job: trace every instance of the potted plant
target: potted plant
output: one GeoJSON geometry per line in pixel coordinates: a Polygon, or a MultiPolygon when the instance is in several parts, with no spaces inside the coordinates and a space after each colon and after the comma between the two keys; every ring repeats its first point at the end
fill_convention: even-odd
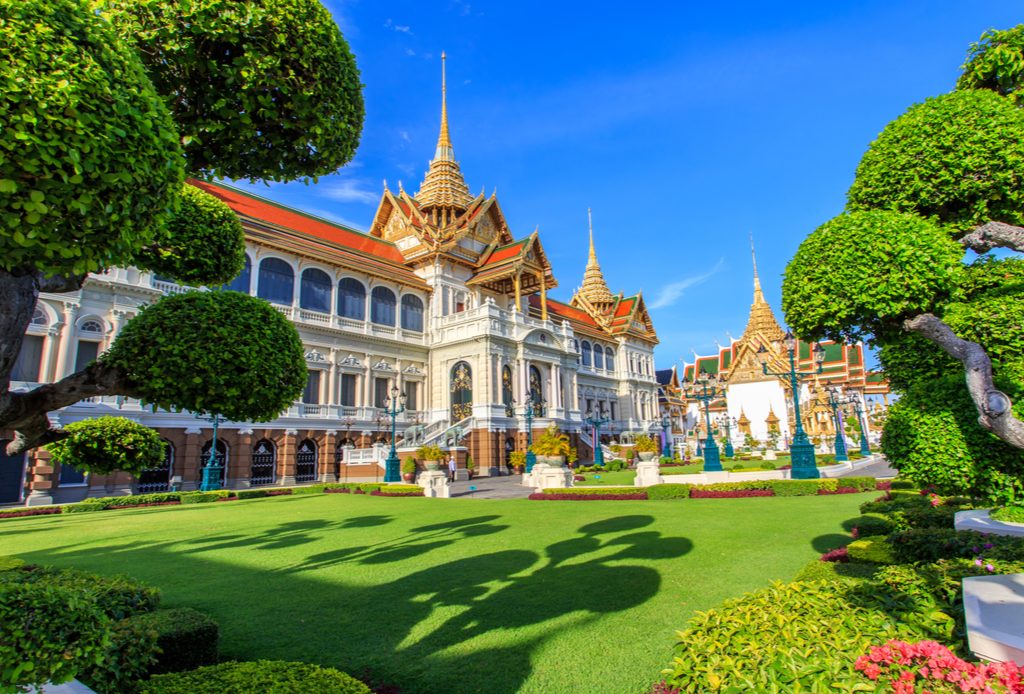
{"type": "Polygon", "coordinates": [[[466,463],[465,463],[469,479],[473,478],[475,470],[475,463],[471,455],[467,454],[466,459],[466,463]]]}
{"type": "Polygon", "coordinates": [[[570,447],[567,456],[567,461],[570,467],[574,467],[578,460],[578,451],[576,447],[570,447]]]}
{"type": "Polygon", "coordinates": [[[431,444],[421,446],[417,449],[416,458],[424,461],[424,465],[427,470],[439,470],[443,454],[439,446],[431,444]]]}
{"type": "Polygon", "coordinates": [[[406,482],[413,482],[415,479],[417,466],[415,458],[407,457],[401,462],[401,471],[403,478],[406,482]]]}
{"type": "Polygon", "coordinates": [[[518,451],[509,452],[509,462],[517,474],[522,474],[525,468],[526,453],[518,451]]]}
{"type": "Polygon", "coordinates": [[[641,461],[647,462],[653,460],[658,450],[658,446],[654,439],[644,434],[637,437],[635,441],[634,448],[639,455],[641,461]]]}
{"type": "Polygon", "coordinates": [[[551,424],[544,433],[533,442],[531,449],[538,457],[539,463],[557,466],[563,465],[570,449],[568,436],[560,431],[556,425],[551,424]]]}

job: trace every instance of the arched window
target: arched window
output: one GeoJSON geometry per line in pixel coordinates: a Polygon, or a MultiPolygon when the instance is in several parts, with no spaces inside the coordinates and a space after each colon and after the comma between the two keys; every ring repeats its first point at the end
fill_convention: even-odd
{"type": "Polygon", "coordinates": [[[450,376],[451,412],[451,422],[457,422],[472,415],[472,372],[468,362],[461,361],[453,366],[450,376]]]}
{"type": "MultiPolygon", "coordinates": [[[[217,443],[217,453],[218,463],[222,466],[221,477],[221,485],[225,486],[227,482],[227,473],[230,457],[230,453],[229,448],[223,439],[218,438],[217,443]]],[[[198,479],[202,480],[202,467],[205,467],[209,460],[212,441],[208,441],[202,446],[200,457],[200,464],[198,470],[198,479]]]]}
{"type": "Polygon", "coordinates": [[[79,333],[87,333],[102,334],[104,331],[102,322],[95,319],[90,319],[82,322],[79,327],[79,333]]]}
{"type": "Polygon", "coordinates": [[[328,275],[321,270],[314,268],[309,268],[302,272],[300,288],[300,308],[323,313],[330,313],[331,307],[331,295],[333,283],[328,275]]]}
{"type": "Polygon", "coordinates": [[[246,254],[243,268],[240,274],[236,277],[228,284],[223,286],[222,289],[241,292],[241,293],[250,294],[251,275],[252,263],[248,254],[246,254]]]}
{"type": "Polygon", "coordinates": [[[609,371],[615,371],[615,352],[609,347],[605,347],[605,368],[609,371]]]}
{"type": "Polygon", "coordinates": [[[31,325],[46,326],[49,324],[49,320],[45,311],[38,307],[35,310],[31,321],[31,325]]]}
{"type": "Polygon", "coordinates": [[[273,303],[288,305],[293,304],[294,290],[294,274],[290,264],[278,258],[267,258],[260,262],[257,296],[273,303]]]}
{"type": "Polygon", "coordinates": [[[317,477],[317,456],[318,448],[316,442],[311,439],[304,439],[298,446],[296,454],[295,482],[309,482],[316,481],[317,477]]]}
{"type": "Polygon", "coordinates": [[[531,365],[529,368],[529,391],[533,404],[534,416],[540,417],[544,417],[544,404],[542,383],[540,371],[536,366],[531,365]]]}
{"type": "Polygon", "coordinates": [[[419,331],[423,331],[423,320],[424,308],[422,300],[416,296],[411,294],[407,294],[402,297],[401,304],[401,327],[408,330],[419,331]]]}
{"type": "Polygon", "coordinates": [[[354,278],[347,277],[340,280],[338,284],[337,311],[338,315],[356,320],[365,320],[366,291],[364,285],[354,278]]]}
{"type": "Polygon", "coordinates": [[[396,296],[391,290],[385,287],[379,286],[373,289],[371,295],[371,322],[378,324],[392,326],[396,324],[395,318],[396,308],[396,296]]]}
{"type": "Polygon", "coordinates": [[[173,466],[175,454],[174,446],[170,441],[163,439],[165,446],[164,460],[160,466],[142,471],[138,478],[137,489],[138,493],[151,493],[167,491],[170,487],[170,478],[173,472],[173,466]]]}
{"type": "Polygon", "coordinates": [[[505,407],[505,412],[506,416],[510,417],[514,416],[514,397],[512,369],[506,364],[502,369],[502,402],[505,407]]]}
{"type": "Polygon", "coordinates": [[[253,449],[250,473],[250,486],[273,484],[275,480],[276,466],[276,447],[273,442],[266,439],[262,439],[256,443],[253,449]]]}
{"type": "Polygon", "coordinates": [[[584,340],[581,344],[582,365],[588,367],[592,365],[592,348],[589,342],[584,340]]]}
{"type": "Polygon", "coordinates": [[[602,346],[598,344],[594,344],[593,349],[593,362],[595,369],[603,369],[604,367],[603,350],[602,346]]]}

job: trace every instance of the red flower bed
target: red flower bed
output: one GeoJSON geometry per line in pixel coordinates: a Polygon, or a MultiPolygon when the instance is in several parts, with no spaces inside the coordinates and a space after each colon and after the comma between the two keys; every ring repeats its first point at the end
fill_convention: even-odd
{"type": "Polygon", "coordinates": [[[323,491],[329,494],[346,494],[350,493],[350,489],[340,488],[328,488],[323,491]]]}
{"type": "Polygon", "coordinates": [[[769,497],[774,496],[773,490],[769,489],[718,490],[709,490],[691,489],[690,498],[733,498],[756,497],[769,497]]]}
{"type": "Polygon", "coordinates": [[[376,490],[369,493],[374,496],[395,497],[414,497],[423,496],[422,491],[396,492],[384,492],[380,490],[376,490]]]}
{"type": "Polygon", "coordinates": [[[882,646],[874,647],[856,661],[855,668],[874,682],[888,685],[895,694],[913,694],[918,691],[917,686],[921,685],[923,691],[948,691],[985,693],[1006,692],[1014,694],[1024,691],[1024,668],[1012,662],[996,663],[973,663],[962,660],[941,644],[931,641],[914,643],[892,640],[882,646]]]}
{"type": "Polygon", "coordinates": [[[849,561],[848,550],[846,546],[831,550],[822,554],[820,558],[820,561],[845,563],[849,561]]]}
{"type": "Polygon", "coordinates": [[[10,518],[14,518],[44,515],[60,514],[62,511],[62,506],[44,506],[46,507],[28,508],[19,510],[0,512],[0,520],[10,518]]]}
{"type": "Polygon", "coordinates": [[[647,492],[639,492],[628,494],[552,494],[536,493],[529,495],[528,499],[533,500],[560,500],[569,501],[592,500],[647,500],[647,492]]]}
{"type": "Polygon", "coordinates": [[[876,486],[876,490],[887,491],[891,489],[891,480],[879,480],[876,486]]]}
{"type": "Polygon", "coordinates": [[[856,493],[859,491],[855,488],[851,487],[839,487],[835,490],[818,489],[817,494],[820,495],[826,495],[845,494],[856,493]]]}
{"type": "Polygon", "coordinates": [[[171,501],[143,503],[139,504],[125,505],[110,506],[103,510],[126,509],[133,509],[154,506],[177,505],[182,503],[178,500],[169,500],[171,501]]]}
{"type": "Polygon", "coordinates": [[[280,489],[278,490],[268,490],[266,496],[270,497],[271,496],[275,496],[290,495],[293,493],[291,489],[280,489]]]}
{"type": "Polygon", "coordinates": [[[216,502],[221,502],[234,501],[239,500],[239,498],[234,496],[229,496],[227,497],[223,497],[216,499],[216,502]]]}

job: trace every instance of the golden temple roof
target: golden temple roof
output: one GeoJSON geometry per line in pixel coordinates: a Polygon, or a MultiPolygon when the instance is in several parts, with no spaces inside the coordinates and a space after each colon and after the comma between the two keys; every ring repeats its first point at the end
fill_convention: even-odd
{"type": "Polygon", "coordinates": [[[756,258],[752,238],[751,241],[751,250],[753,265],[754,294],[747,325],[740,340],[748,342],[759,336],[763,342],[768,342],[765,346],[770,348],[773,341],[781,340],[785,333],[776,319],[770,306],[763,295],[756,264],[756,258]]]}
{"type": "Polygon", "coordinates": [[[442,103],[440,131],[434,158],[431,161],[420,189],[415,196],[416,201],[423,207],[440,207],[453,208],[463,211],[474,201],[455,158],[449,131],[446,103],[445,54],[442,52],[442,103]]]}
{"type": "Polygon", "coordinates": [[[588,207],[589,237],[589,256],[580,293],[590,304],[597,306],[614,303],[614,298],[607,285],[602,273],[597,259],[594,245],[591,212],[588,207]]]}

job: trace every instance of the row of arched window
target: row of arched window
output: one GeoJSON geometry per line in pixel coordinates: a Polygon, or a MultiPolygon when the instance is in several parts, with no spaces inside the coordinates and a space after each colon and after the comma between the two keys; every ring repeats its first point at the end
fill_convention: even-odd
{"type": "MultiPolygon", "coordinates": [[[[369,311],[371,323],[395,327],[399,318],[402,329],[422,332],[424,323],[424,303],[418,296],[406,294],[401,297],[400,316],[398,309],[399,304],[395,292],[386,287],[377,286],[370,293],[369,311]]],[[[273,303],[290,306],[293,302],[295,277],[291,265],[279,258],[271,257],[262,260],[259,265],[256,289],[257,296],[273,303]]],[[[299,291],[299,305],[302,309],[324,313],[332,313],[332,295],[334,284],[327,272],[316,268],[307,268],[301,273],[299,291]]],[[[365,285],[355,278],[347,277],[338,281],[334,312],[341,317],[357,320],[366,320],[367,308],[367,291],[365,285]]],[[[244,267],[240,275],[223,288],[246,293],[250,291],[252,266],[250,258],[246,254],[244,267]]]]}
{"type": "Polygon", "coordinates": [[[586,340],[581,340],[579,347],[580,359],[583,366],[611,371],[615,371],[615,351],[610,347],[605,347],[596,343],[592,344],[586,340]]]}

